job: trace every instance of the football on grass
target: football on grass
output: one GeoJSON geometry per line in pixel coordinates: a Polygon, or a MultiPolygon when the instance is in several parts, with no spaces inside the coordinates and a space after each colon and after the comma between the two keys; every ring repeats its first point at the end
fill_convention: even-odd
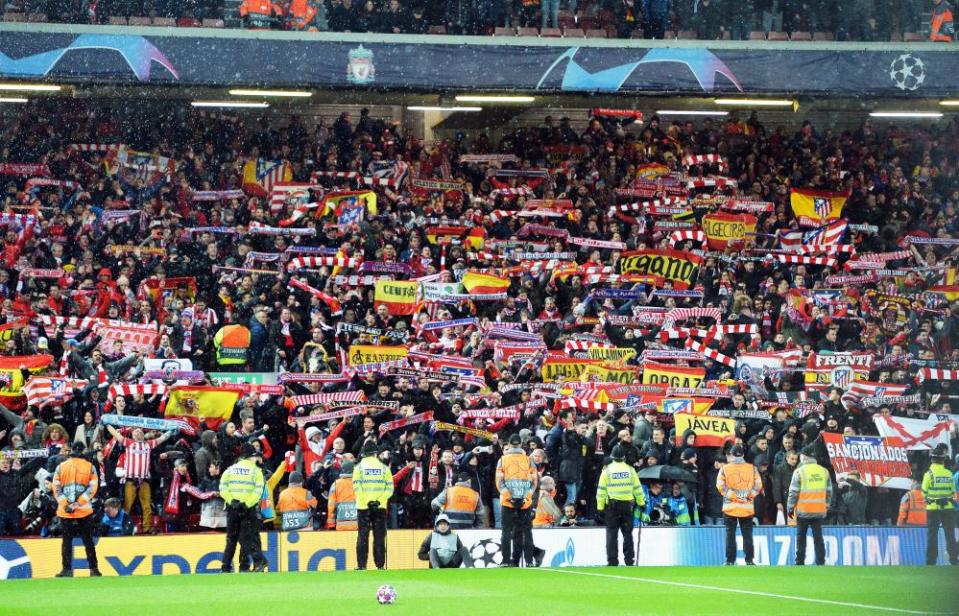
{"type": "Polygon", "coordinates": [[[391,585],[382,585],[377,591],[376,597],[378,602],[383,605],[392,604],[396,601],[396,591],[391,585]]]}

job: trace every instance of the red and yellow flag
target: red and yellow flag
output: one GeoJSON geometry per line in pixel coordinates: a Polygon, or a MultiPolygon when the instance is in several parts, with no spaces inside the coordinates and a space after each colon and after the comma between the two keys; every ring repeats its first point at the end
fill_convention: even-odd
{"type": "Polygon", "coordinates": [[[419,282],[411,281],[378,280],[375,285],[374,307],[386,306],[389,315],[402,316],[415,314],[418,310],[419,304],[418,300],[419,288],[419,282]]]}
{"type": "Polygon", "coordinates": [[[705,215],[702,222],[703,230],[706,235],[709,248],[715,250],[724,250],[729,246],[740,247],[752,238],[751,234],[755,232],[758,218],[750,214],[743,214],[735,215],[723,212],[717,212],[705,215]]]}
{"type": "Polygon", "coordinates": [[[792,189],[790,196],[790,205],[795,216],[801,225],[808,226],[820,226],[840,218],[842,214],[842,210],[848,197],[848,193],[808,189],[792,189]]]}
{"type": "Polygon", "coordinates": [[[675,423],[676,445],[683,445],[683,435],[688,429],[695,432],[694,446],[699,447],[722,447],[726,442],[734,439],[736,419],[706,416],[684,413],[678,413],[674,415],[675,423]]]}
{"type": "Polygon", "coordinates": [[[646,384],[660,384],[672,387],[695,388],[700,387],[705,377],[705,368],[697,367],[674,366],[665,364],[644,363],[641,383],[646,384]]]}
{"type": "Polygon", "coordinates": [[[26,406],[26,399],[22,389],[25,382],[20,367],[25,367],[31,374],[40,375],[53,361],[53,355],[42,354],[38,355],[1,357],[0,359],[0,403],[12,410],[19,411],[26,406]]]}
{"type": "Polygon", "coordinates": [[[510,284],[509,279],[500,278],[492,275],[470,272],[465,274],[462,280],[463,287],[470,293],[475,294],[493,294],[506,292],[510,284]]]}
{"type": "Polygon", "coordinates": [[[243,391],[240,387],[209,386],[175,386],[170,390],[165,409],[164,416],[169,419],[183,419],[195,427],[204,421],[209,429],[217,430],[224,421],[228,421],[232,414],[235,406],[243,391]]]}

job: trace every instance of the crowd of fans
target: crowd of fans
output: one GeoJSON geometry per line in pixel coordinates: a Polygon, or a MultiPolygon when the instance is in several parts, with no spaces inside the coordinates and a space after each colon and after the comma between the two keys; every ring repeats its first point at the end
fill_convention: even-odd
{"type": "MultiPolygon", "coordinates": [[[[833,0],[613,0],[445,0],[430,2],[422,0],[244,0],[239,10],[245,27],[316,31],[425,34],[431,32],[490,36],[497,27],[563,28],[578,31],[607,32],[609,36],[663,38],[666,31],[694,33],[698,39],[713,40],[719,39],[746,40],[752,32],[825,33],[837,40],[888,41],[896,33],[920,33],[932,26],[935,41],[955,40],[952,6],[948,0],[858,0],[852,3],[833,0]]],[[[12,14],[46,14],[50,21],[72,23],[108,23],[111,17],[175,18],[180,26],[200,25],[201,20],[225,16],[222,0],[195,0],[172,2],[165,0],[79,0],[47,2],[32,0],[6,0],[4,10],[12,14]]]]}
{"type": "MultiPolygon", "coordinates": [[[[630,402],[564,405],[570,395],[543,383],[542,365],[597,343],[636,350],[620,369],[636,371],[625,383],[638,383],[645,354],[683,351],[685,341],[660,337],[662,323],[646,318],[661,308],[717,307],[725,324],[757,325],[759,334],[719,336],[707,346],[732,359],[746,351],[866,351],[876,358],[869,380],[907,385],[917,401],[859,408],[835,389],[804,399],[803,369],[738,383],[730,365],[699,356],[664,361],[704,367],[716,408],[743,412],[734,436],[764,477],[756,518],[774,524],[784,504],[797,451],[812,446],[821,465],[831,465],[820,433],[875,434],[873,413],[912,417],[950,412],[959,391],[955,380],[915,379],[918,370],[935,366],[954,379],[959,358],[959,302],[914,300],[956,266],[959,194],[959,123],[951,119],[931,130],[864,123],[855,130],[767,128],[755,117],[668,123],[654,116],[642,124],[614,112],[593,116],[581,132],[565,117],[506,133],[497,142],[484,132],[424,143],[391,121],[343,113],[332,126],[196,114],[182,125],[158,117],[152,126],[89,110],[7,117],[0,138],[4,223],[0,326],[10,383],[47,376],[80,380],[30,404],[6,390],[0,432],[0,534],[57,534],[49,476],[77,440],[102,475],[97,503],[107,533],[186,531],[223,526],[215,495],[219,476],[249,442],[263,452],[273,498],[289,480],[300,482],[317,498],[314,526],[325,527],[329,489],[366,443],[376,442],[397,478],[389,519],[393,527],[431,528],[434,498],[457,481],[468,482],[484,505],[478,525],[495,525],[500,515],[492,475],[508,436],[518,433],[543,478],[539,524],[572,525],[594,521],[596,478],[615,444],[625,445],[627,462],[641,469],[666,464],[686,470],[696,481],[647,482],[647,522],[712,523],[721,518],[722,497],[714,487],[725,448],[696,446],[694,433],[674,434],[669,414],[630,402]],[[622,249],[670,248],[673,217],[609,209],[624,202],[617,192],[682,177],[707,176],[722,159],[741,199],[771,204],[747,246],[707,251],[695,285],[686,293],[618,277],[622,249]],[[832,307],[795,304],[842,272],[847,252],[832,267],[771,260],[782,234],[798,228],[787,194],[796,187],[849,191],[842,216],[852,225],[844,240],[860,254],[900,252],[907,234],[944,240],[911,246],[887,265],[893,272],[846,284],[832,307]],[[151,431],[101,422],[105,414],[162,419],[167,395],[135,387],[156,378],[143,372],[150,359],[189,358],[194,371],[280,372],[281,391],[250,390],[218,429],[151,431]],[[505,294],[447,297],[423,303],[414,315],[391,314],[389,305],[374,306],[373,278],[460,282],[469,271],[502,274],[512,282],[505,294]],[[243,175],[249,161],[284,161],[292,182],[314,184],[309,195],[276,199],[243,175]],[[349,356],[361,345],[406,345],[410,356],[398,363],[359,365],[349,356]],[[112,319],[157,326],[156,336],[132,345],[103,337],[112,319]],[[248,327],[250,340],[239,363],[224,362],[218,332],[230,324],[248,327]],[[362,194],[360,215],[321,204],[349,188],[376,191],[376,207],[362,194]],[[297,422],[344,402],[373,405],[343,419],[297,422]],[[898,311],[878,311],[865,300],[871,290],[911,299],[898,311]],[[433,419],[381,432],[384,423],[430,411],[433,419]],[[560,254],[558,264],[524,254],[543,250],[560,254]],[[298,402],[313,394],[330,394],[325,406],[298,402]],[[438,371],[448,364],[464,375],[458,383],[438,371]],[[484,418],[476,409],[508,409],[510,413],[484,418]],[[54,359],[38,369],[28,360],[46,354],[54,359]],[[547,214],[527,218],[534,198],[547,214]],[[714,154],[685,169],[684,158],[714,154]],[[685,503],[690,519],[676,519],[685,503]],[[518,249],[522,261],[503,259],[518,249]],[[150,153],[128,165],[136,151],[150,153]]],[[[903,491],[868,487],[851,474],[840,481],[828,521],[852,524],[895,524],[903,491]]],[[[715,209],[708,187],[683,195],[715,209]]],[[[910,452],[917,474],[924,470],[923,454],[910,452]]],[[[711,319],[697,316],[685,324],[709,328],[711,319]]],[[[690,240],[675,249],[700,249],[690,240]]]]}

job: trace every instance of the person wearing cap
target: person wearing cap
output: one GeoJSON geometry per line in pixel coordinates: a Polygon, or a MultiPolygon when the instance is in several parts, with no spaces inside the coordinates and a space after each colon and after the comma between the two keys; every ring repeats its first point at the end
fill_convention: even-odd
{"type": "Polygon", "coordinates": [[[645,495],[635,469],[625,462],[625,448],[618,443],[611,452],[612,461],[602,470],[597,490],[597,511],[604,515],[606,526],[606,541],[607,561],[610,566],[618,566],[618,556],[619,552],[618,535],[623,534],[623,547],[624,565],[631,566],[635,564],[635,557],[632,533],[635,507],[645,507],[645,495]]]}
{"type": "Polygon", "coordinates": [[[256,460],[261,454],[251,443],[245,443],[242,448],[241,459],[224,471],[220,480],[220,496],[227,505],[227,519],[226,542],[222,567],[223,572],[231,572],[233,559],[238,541],[241,546],[241,554],[248,554],[253,559],[253,571],[257,572],[266,571],[268,562],[260,550],[257,535],[260,524],[258,508],[266,486],[266,482],[256,460]]]}
{"type": "Polygon", "coordinates": [[[830,507],[833,496],[833,486],[827,469],[816,463],[815,450],[807,446],[802,452],[799,465],[793,473],[789,489],[787,504],[787,516],[796,518],[797,539],[795,565],[804,565],[806,557],[807,531],[812,527],[815,555],[815,565],[825,565],[825,548],[822,530],[822,525],[830,507]]]}
{"type": "Polygon", "coordinates": [[[429,473],[426,441],[418,436],[412,442],[411,453],[404,467],[398,470],[394,478],[401,503],[405,512],[405,518],[406,526],[412,528],[428,528],[431,515],[428,478],[429,473]]]}
{"type": "Polygon", "coordinates": [[[394,491],[393,478],[390,469],[378,458],[379,448],[374,442],[368,442],[363,446],[360,462],[354,467],[352,479],[356,500],[358,531],[356,548],[357,570],[366,570],[369,552],[369,536],[372,529],[373,535],[373,551],[374,563],[378,569],[386,569],[386,532],[387,504],[394,491]]]}
{"type": "Polygon", "coordinates": [[[304,478],[302,473],[294,471],[290,474],[288,487],[281,491],[277,503],[277,511],[280,516],[282,531],[310,528],[313,513],[318,503],[317,499],[307,490],[303,486],[304,478]]]}
{"type": "Polygon", "coordinates": [[[504,567],[518,567],[521,553],[527,566],[535,565],[535,548],[532,537],[532,520],[533,502],[538,490],[538,474],[534,465],[521,447],[523,439],[516,433],[509,437],[508,446],[497,464],[495,472],[495,484],[500,496],[502,515],[501,549],[504,567]]]}
{"type": "Polygon", "coordinates": [[[922,490],[927,506],[927,539],[926,564],[930,566],[935,565],[938,557],[938,542],[939,526],[943,528],[949,560],[952,565],[959,564],[959,549],[955,537],[955,512],[956,504],[954,500],[952,473],[944,466],[948,455],[948,445],[939,442],[931,452],[931,463],[922,480],[922,490]]]}
{"type": "Polygon", "coordinates": [[[753,522],[755,498],[761,490],[762,482],[759,472],[753,465],[745,462],[743,446],[738,444],[731,448],[728,461],[720,468],[716,482],[716,488],[723,498],[722,508],[726,533],[725,565],[735,565],[737,548],[736,541],[736,528],[738,524],[742,534],[746,565],[754,565],[753,522]]]}
{"type": "Polygon", "coordinates": [[[340,467],[339,477],[335,480],[328,493],[327,506],[327,515],[326,528],[340,530],[357,530],[357,517],[356,498],[353,487],[353,477],[354,465],[352,461],[344,460],[340,467]]]}
{"type": "Polygon", "coordinates": [[[85,447],[82,442],[77,441],[72,444],[70,457],[58,465],[53,475],[53,493],[57,502],[57,515],[60,519],[63,531],[61,548],[62,568],[56,577],[73,577],[73,538],[80,537],[84,546],[91,577],[101,577],[93,536],[96,523],[92,502],[99,488],[99,479],[96,468],[83,455],[85,447]]]}
{"type": "Polygon", "coordinates": [[[469,568],[474,566],[473,560],[467,548],[452,529],[450,520],[445,514],[439,514],[436,519],[433,531],[423,541],[418,552],[418,559],[430,562],[430,568],[458,568],[464,565],[469,568]]]}
{"type": "Polygon", "coordinates": [[[479,493],[472,489],[469,475],[465,473],[458,473],[454,485],[442,490],[437,497],[432,500],[431,505],[433,511],[441,511],[445,513],[452,528],[456,529],[469,528],[473,527],[478,516],[485,516],[485,510],[480,499],[479,493]]]}

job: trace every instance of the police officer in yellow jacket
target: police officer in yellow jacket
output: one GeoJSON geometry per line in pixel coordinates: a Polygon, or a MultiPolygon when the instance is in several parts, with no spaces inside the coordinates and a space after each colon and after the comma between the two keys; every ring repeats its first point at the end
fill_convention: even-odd
{"type": "Polygon", "coordinates": [[[258,539],[258,532],[260,527],[259,506],[266,484],[261,470],[256,463],[261,454],[252,444],[245,443],[239,460],[221,475],[219,486],[220,497],[226,504],[227,514],[226,542],[222,567],[222,572],[232,572],[232,563],[238,540],[241,547],[241,554],[248,554],[253,560],[253,572],[265,571],[268,563],[262,553],[258,539]]]}
{"type": "Polygon", "coordinates": [[[393,493],[393,478],[389,467],[377,458],[377,446],[373,443],[366,443],[361,452],[361,460],[353,469],[353,485],[357,511],[358,531],[356,548],[357,552],[357,570],[366,570],[369,548],[369,536],[371,529],[373,534],[373,558],[377,569],[384,569],[386,564],[386,534],[387,504],[393,493]]]}
{"type": "Polygon", "coordinates": [[[623,539],[624,565],[631,566],[635,564],[635,558],[632,534],[634,514],[634,506],[645,507],[645,496],[637,474],[633,467],[625,463],[625,450],[620,444],[613,448],[611,455],[613,461],[604,468],[600,476],[597,492],[597,510],[605,513],[607,559],[609,566],[618,566],[618,536],[621,532],[623,539]]]}
{"type": "Polygon", "coordinates": [[[949,560],[954,565],[959,564],[959,547],[956,542],[954,512],[956,504],[953,498],[952,473],[944,466],[948,453],[948,446],[940,442],[931,453],[932,462],[922,481],[922,490],[927,506],[927,542],[926,565],[935,565],[938,557],[938,536],[939,526],[943,527],[949,560]]]}

